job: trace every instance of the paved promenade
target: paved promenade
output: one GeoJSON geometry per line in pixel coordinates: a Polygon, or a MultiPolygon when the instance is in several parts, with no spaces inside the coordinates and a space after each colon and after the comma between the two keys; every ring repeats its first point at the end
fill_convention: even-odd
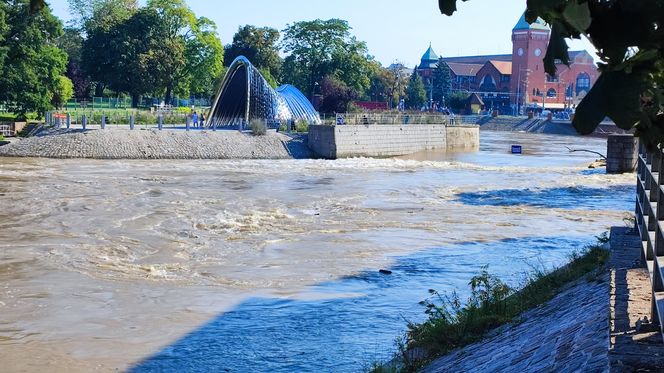
{"type": "Polygon", "coordinates": [[[154,130],[140,130],[108,129],[106,130],[57,130],[29,138],[17,140],[8,145],[0,146],[0,156],[21,157],[70,158],[118,159],[273,159],[306,158],[311,156],[303,138],[292,138],[283,134],[271,132],[264,136],[254,136],[248,133],[241,133],[237,131],[214,131],[154,130]]]}

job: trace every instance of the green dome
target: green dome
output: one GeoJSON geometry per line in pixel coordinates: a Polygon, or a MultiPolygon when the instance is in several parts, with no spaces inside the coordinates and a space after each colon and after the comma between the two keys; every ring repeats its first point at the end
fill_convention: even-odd
{"type": "Polygon", "coordinates": [[[539,18],[533,23],[529,24],[526,20],[524,13],[519,20],[513,30],[513,31],[520,30],[541,30],[550,31],[550,28],[543,19],[539,18]]]}
{"type": "Polygon", "coordinates": [[[420,68],[435,68],[439,60],[439,56],[435,53],[430,44],[430,46],[423,56],[422,56],[420,68]]]}

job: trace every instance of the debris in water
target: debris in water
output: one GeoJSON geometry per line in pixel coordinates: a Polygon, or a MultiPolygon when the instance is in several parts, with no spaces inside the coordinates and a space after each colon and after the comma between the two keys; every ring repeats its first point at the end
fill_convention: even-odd
{"type": "Polygon", "coordinates": [[[391,275],[392,273],[392,271],[382,269],[378,271],[380,272],[378,273],[385,275],[391,275]]]}

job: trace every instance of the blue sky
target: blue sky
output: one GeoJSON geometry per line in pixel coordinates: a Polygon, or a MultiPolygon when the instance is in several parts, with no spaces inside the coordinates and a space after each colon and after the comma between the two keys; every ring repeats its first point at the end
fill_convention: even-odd
{"type": "MultiPolygon", "coordinates": [[[[417,64],[430,42],[437,53],[445,57],[465,55],[511,53],[511,31],[525,8],[526,0],[473,0],[466,2],[459,1],[459,12],[452,17],[443,16],[439,13],[436,0],[380,0],[230,0],[219,1],[209,0],[187,0],[188,4],[198,16],[206,16],[216,22],[221,40],[225,44],[229,43],[240,25],[270,26],[282,30],[289,24],[302,20],[340,18],[348,21],[357,37],[367,43],[370,53],[385,66],[398,60],[411,67],[417,64]]],[[[49,0],[53,13],[65,21],[70,18],[66,0],[49,0]]],[[[575,49],[586,49],[594,55],[594,48],[586,41],[577,41],[570,45],[575,49]]]]}

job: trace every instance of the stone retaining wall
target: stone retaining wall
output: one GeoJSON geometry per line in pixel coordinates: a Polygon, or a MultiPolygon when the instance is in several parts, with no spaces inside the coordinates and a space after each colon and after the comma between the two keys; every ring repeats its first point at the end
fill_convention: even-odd
{"type": "Polygon", "coordinates": [[[479,148],[479,126],[450,126],[432,124],[434,125],[361,125],[329,126],[321,125],[309,127],[309,148],[321,157],[331,159],[354,157],[386,157],[410,154],[426,150],[445,150],[449,148],[479,148]]]}

